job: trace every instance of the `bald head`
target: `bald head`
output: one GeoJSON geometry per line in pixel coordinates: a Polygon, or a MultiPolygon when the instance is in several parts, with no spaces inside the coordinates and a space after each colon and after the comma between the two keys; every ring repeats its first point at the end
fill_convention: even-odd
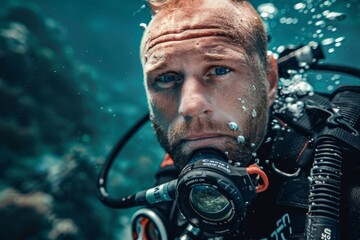
{"type": "Polygon", "coordinates": [[[213,36],[222,36],[230,42],[241,47],[250,55],[256,54],[265,65],[266,61],[267,39],[265,31],[260,17],[248,1],[238,0],[156,0],[148,0],[149,4],[152,9],[154,15],[143,36],[141,46],[141,58],[143,65],[148,61],[148,56],[151,55],[153,48],[159,44],[174,41],[182,41],[191,38],[213,36]]]}

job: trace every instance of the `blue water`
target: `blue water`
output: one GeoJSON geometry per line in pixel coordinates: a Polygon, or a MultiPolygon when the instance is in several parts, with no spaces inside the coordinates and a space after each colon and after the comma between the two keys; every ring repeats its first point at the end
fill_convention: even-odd
{"type": "MultiPolygon", "coordinates": [[[[55,140],[73,144],[80,143],[89,148],[88,152],[93,156],[91,169],[96,171],[117,140],[147,109],[142,80],[142,71],[139,58],[139,44],[143,30],[139,24],[149,22],[151,17],[148,9],[142,0],[123,1],[105,0],[101,1],[91,0],[64,0],[60,1],[50,0],[0,0],[0,9],[7,4],[32,4],[34,8],[55,26],[65,48],[65,54],[76,66],[83,66],[89,79],[87,86],[75,94],[83,97],[83,109],[87,128],[77,131],[76,136],[66,135],[71,129],[76,117],[66,120],[67,115],[76,114],[71,111],[53,112],[50,102],[61,101],[68,91],[59,89],[56,100],[52,94],[44,95],[49,98],[36,103],[38,111],[46,109],[46,116],[55,115],[47,121],[48,125],[38,124],[31,125],[32,129],[49,133],[51,139],[59,135],[63,137],[55,140]]],[[[269,49],[276,53],[285,47],[291,45],[297,46],[315,41],[323,44],[325,59],[321,62],[360,68],[360,46],[358,42],[360,38],[360,2],[356,0],[331,0],[321,1],[309,0],[303,1],[275,0],[266,2],[258,0],[252,2],[262,15],[270,36],[269,49]],[[329,13],[333,13],[333,18],[326,18],[329,13]]],[[[148,123],[128,145],[115,165],[116,171],[111,172],[110,181],[111,189],[115,195],[129,194],[136,190],[141,190],[152,185],[152,177],[164,153],[157,143],[148,123]]],[[[34,161],[12,171],[5,171],[9,179],[27,167],[46,174],[52,167],[66,159],[67,147],[54,151],[54,146],[43,141],[36,154],[31,157],[22,155],[17,157],[24,162],[30,158],[34,161]]],[[[307,78],[316,91],[329,93],[342,85],[355,84],[360,86],[360,80],[344,75],[320,72],[307,72],[307,78]]],[[[95,195],[91,200],[95,210],[99,209],[103,216],[97,216],[104,225],[112,223],[108,230],[121,238],[128,235],[127,227],[131,211],[122,210],[118,211],[100,207],[95,195]]],[[[47,91],[46,84],[55,84],[49,81],[35,87],[42,93],[47,91]]],[[[87,214],[78,207],[75,211],[86,220],[87,214]]],[[[49,181],[54,185],[61,181],[52,176],[49,181]]],[[[80,226],[82,221],[80,216],[75,222],[80,226]]],[[[62,67],[50,70],[54,72],[60,71],[62,67]]],[[[13,156],[10,149],[6,149],[8,155],[13,156]]],[[[65,106],[71,109],[76,103],[65,106]]],[[[25,85],[31,85],[31,83],[21,84],[26,91],[25,85]]],[[[81,187],[74,190],[81,193],[81,187]]],[[[36,90],[29,95],[37,95],[36,90]]],[[[31,123],[38,121],[34,118],[31,123]]]]}

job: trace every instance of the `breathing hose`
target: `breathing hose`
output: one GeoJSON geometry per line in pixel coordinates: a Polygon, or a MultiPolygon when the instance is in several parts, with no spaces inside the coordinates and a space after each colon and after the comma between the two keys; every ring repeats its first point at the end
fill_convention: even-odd
{"type": "Polygon", "coordinates": [[[315,155],[312,169],[310,175],[311,182],[310,182],[309,205],[308,218],[307,239],[323,239],[321,236],[327,236],[330,237],[325,239],[337,239],[338,233],[337,231],[339,222],[340,191],[341,185],[342,150],[334,137],[327,137],[320,140],[315,150],[315,155]]]}
{"type": "Polygon", "coordinates": [[[323,239],[330,240],[335,240],[339,239],[339,230],[340,202],[341,188],[342,160],[344,145],[339,139],[340,134],[335,134],[333,123],[338,124],[336,127],[339,133],[344,133],[344,131],[349,134],[355,136],[359,135],[358,129],[360,122],[360,112],[358,107],[360,103],[359,93],[347,91],[342,91],[333,97],[333,102],[335,106],[339,107],[339,112],[328,118],[324,136],[320,137],[315,148],[314,162],[310,174],[310,183],[309,204],[306,231],[306,240],[319,240],[323,239]],[[329,120],[330,118],[335,119],[335,122],[329,120]],[[334,134],[328,134],[333,130],[334,134]]]}

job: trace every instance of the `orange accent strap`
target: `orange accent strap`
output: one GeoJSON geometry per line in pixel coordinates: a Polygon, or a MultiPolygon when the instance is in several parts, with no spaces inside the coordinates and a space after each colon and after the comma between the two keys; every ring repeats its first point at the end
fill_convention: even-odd
{"type": "Polygon", "coordinates": [[[259,193],[264,191],[268,188],[269,184],[269,181],[267,176],[264,171],[260,169],[260,167],[256,164],[252,164],[247,168],[246,169],[247,173],[251,175],[252,174],[256,174],[260,176],[263,182],[263,184],[257,186],[256,192],[259,193]]]}
{"type": "Polygon", "coordinates": [[[148,240],[149,240],[147,235],[146,237],[146,230],[148,226],[147,226],[150,222],[151,221],[147,218],[141,218],[139,222],[141,227],[141,228],[140,232],[137,232],[137,228],[133,229],[132,236],[133,234],[133,240],[137,239],[148,240]]]}
{"type": "Polygon", "coordinates": [[[174,165],[174,162],[172,158],[171,158],[169,154],[166,154],[160,166],[162,168],[167,166],[174,165]]]}
{"type": "Polygon", "coordinates": [[[306,149],[310,141],[309,139],[304,145],[299,154],[296,160],[296,162],[298,162],[300,158],[306,149]]]}
{"type": "Polygon", "coordinates": [[[146,233],[147,224],[151,221],[147,218],[143,218],[141,221],[141,225],[144,231],[143,230],[143,234],[142,239],[144,240],[148,240],[148,236],[147,238],[146,233]]]}

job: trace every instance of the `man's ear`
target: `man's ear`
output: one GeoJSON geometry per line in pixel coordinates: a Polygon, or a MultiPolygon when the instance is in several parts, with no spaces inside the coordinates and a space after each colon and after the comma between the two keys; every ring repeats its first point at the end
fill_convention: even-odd
{"type": "Polygon", "coordinates": [[[271,52],[270,51],[267,55],[267,77],[269,84],[269,90],[268,94],[269,104],[270,105],[274,102],[276,95],[278,87],[278,68],[276,60],[271,52]]]}

